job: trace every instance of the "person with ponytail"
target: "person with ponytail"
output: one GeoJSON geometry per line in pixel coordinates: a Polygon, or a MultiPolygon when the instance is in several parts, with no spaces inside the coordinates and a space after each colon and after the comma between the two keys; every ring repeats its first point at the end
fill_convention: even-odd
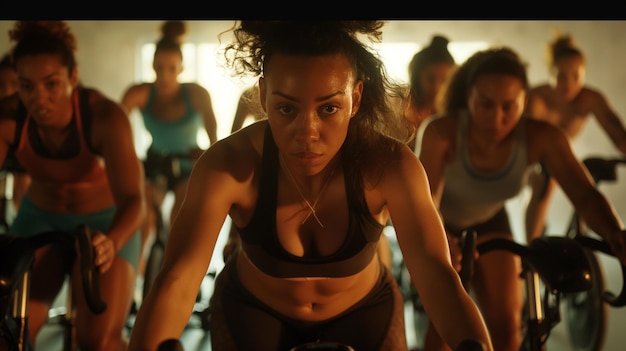
{"type": "MultiPolygon", "coordinates": [[[[435,114],[438,110],[440,99],[440,92],[445,85],[448,79],[456,66],[456,62],[448,49],[449,39],[442,35],[434,35],[429,44],[414,55],[408,66],[409,78],[409,90],[406,98],[404,111],[405,117],[412,121],[417,129],[423,120],[435,114]]],[[[416,142],[414,137],[408,144],[414,150],[416,142]]]]}
{"type": "Polygon", "coordinates": [[[287,350],[309,343],[348,345],[359,351],[407,351],[403,298],[392,273],[379,257],[377,247],[383,228],[392,216],[409,273],[433,322],[454,348],[467,339],[476,339],[493,351],[483,317],[463,287],[451,263],[443,225],[434,206],[422,165],[405,142],[409,138],[406,118],[394,112],[387,92],[398,89],[387,77],[383,63],[365,40],[381,41],[383,21],[239,21],[233,29],[233,41],[225,46],[226,63],[237,73],[258,77],[259,101],[267,116],[212,145],[198,160],[192,172],[186,198],[172,226],[161,271],[137,315],[129,347],[131,351],[155,350],[163,340],[180,338],[192,312],[196,294],[205,275],[226,217],[230,216],[242,240],[217,276],[211,301],[210,338],[212,350],[287,350]]]}
{"type": "Polygon", "coordinates": [[[174,196],[174,203],[168,218],[172,221],[182,203],[189,175],[195,161],[203,151],[199,146],[197,140],[198,133],[203,127],[211,145],[217,141],[217,124],[210,95],[206,88],[194,82],[179,82],[179,76],[183,71],[183,39],[187,32],[187,24],[183,21],[164,21],[161,26],[161,37],[156,43],[153,61],[153,67],[156,77],[154,82],[144,82],[130,86],[123,95],[121,103],[129,115],[137,109],[142,116],[144,125],[152,140],[147,152],[144,162],[148,211],[142,230],[142,256],[139,275],[143,275],[145,264],[144,253],[146,244],[154,233],[156,220],[153,204],[161,206],[166,194],[171,191],[174,196]],[[180,166],[179,174],[164,174],[163,166],[168,157],[176,157],[180,166]]]}
{"type": "MultiPolygon", "coordinates": [[[[549,60],[550,82],[536,86],[529,91],[527,110],[529,116],[538,119],[547,121],[561,128],[571,140],[575,140],[582,131],[589,117],[593,116],[617,149],[622,155],[626,155],[626,129],[622,120],[602,91],[595,87],[586,84],[586,58],[583,52],[575,43],[571,34],[558,34],[550,44],[549,49],[549,60]]],[[[526,233],[528,242],[542,235],[545,230],[545,219],[549,206],[549,202],[556,187],[556,183],[550,174],[550,170],[544,165],[539,165],[532,175],[532,193],[529,201],[526,219],[526,233]]]]}

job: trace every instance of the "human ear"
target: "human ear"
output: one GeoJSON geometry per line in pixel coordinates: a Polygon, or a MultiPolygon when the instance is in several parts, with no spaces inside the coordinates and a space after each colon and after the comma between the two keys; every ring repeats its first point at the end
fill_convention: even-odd
{"type": "Polygon", "coordinates": [[[362,97],[363,87],[363,82],[362,80],[358,80],[355,84],[352,91],[352,108],[351,117],[355,116],[360,107],[362,97]]]}

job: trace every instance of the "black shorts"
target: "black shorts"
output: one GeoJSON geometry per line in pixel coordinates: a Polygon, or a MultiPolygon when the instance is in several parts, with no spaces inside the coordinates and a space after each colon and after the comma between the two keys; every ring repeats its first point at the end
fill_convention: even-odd
{"type": "Polygon", "coordinates": [[[292,319],[276,312],[259,300],[240,284],[236,270],[236,260],[230,260],[216,279],[214,294],[211,299],[211,339],[215,349],[258,350],[288,350],[297,345],[310,342],[337,342],[349,345],[359,351],[380,350],[383,343],[390,343],[385,339],[396,337],[402,340],[403,344],[393,350],[406,350],[403,309],[399,290],[391,274],[384,268],[376,285],[367,296],[350,308],[334,318],[319,322],[305,322],[292,319]],[[399,322],[403,327],[398,328],[399,322]]]}
{"type": "Polygon", "coordinates": [[[177,157],[159,153],[149,149],[147,152],[146,158],[143,162],[145,176],[148,181],[154,183],[161,177],[165,177],[166,181],[167,190],[174,190],[177,184],[186,179],[190,176],[193,165],[193,161],[187,157],[177,157]],[[177,160],[177,167],[174,166],[173,160],[177,160]]]}

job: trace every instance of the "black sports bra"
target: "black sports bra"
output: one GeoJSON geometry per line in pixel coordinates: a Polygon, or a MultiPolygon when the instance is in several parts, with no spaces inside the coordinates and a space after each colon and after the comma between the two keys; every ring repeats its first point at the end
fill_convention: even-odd
{"type": "MultiPolygon", "coordinates": [[[[255,211],[249,223],[244,228],[236,228],[240,233],[243,249],[252,262],[262,271],[269,275],[282,278],[311,277],[343,277],[353,275],[364,269],[372,259],[376,251],[376,247],[384,226],[375,220],[370,214],[363,193],[362,181],[359,176],[350,177],[344,176],[349,209],[349,217],[348,233],[345,241],[339,249],[331,255],[316,257],[301,257],[290,254],[281,245],[276,234],[276,199],[279,164],[278,159],[278,151],[268,126],[265,132],[262,165],[258,196],[255,211]]],[[[345,175],[352,174],[343,169],[345,175]]]]}

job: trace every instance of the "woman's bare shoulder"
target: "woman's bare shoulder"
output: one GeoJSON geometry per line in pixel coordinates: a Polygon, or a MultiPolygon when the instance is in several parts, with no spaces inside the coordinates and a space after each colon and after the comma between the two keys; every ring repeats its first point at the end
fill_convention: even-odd
{"type": "Polygon", "coordinates": [[[598,88],[587,85],[585,85],[581,90],[579,94],[580,100],[589,104],[594,105],[600,103],[604,104],[607,100],[604,93],[598,88]]]}
{"type": "Polygon", "coordinates": [[[140,94],[146,94],[150,91],[152,84],[153,83],[142,82],[140,83],[134,83],[127,87],[127,88],[124,93],[124,96],[140,94]]]}
{"type": "Polygon", "coordinates": [[[263,154],[262,153],[264,138],[266,130],[269,126],[267,120],[261,120],[252,123],[230,135],[234,137],[237,135],[251,147],[259,154],[263,154]]]}
{"type": "Polygon", "coordinates": [[[207,89],[203,86],[197,83],[193,82],[187,82],[180,84],[193,96],[204,96],[209,95],[209,93],[207,89]]]}
{"type": "Polygon", "coordinates": [[[121,104],[129,111],[135,108],[143,108],[147,101],[151,90],[152,83],[138,83],[132,85],[125,90],[122,96],[121,100],[121,104]]]}
{"type": "Polygon", "coordinates": [[[551,148],[559,148],[565,144],[569,144],[569,139],[562,129],[547,121],[533,118],[523,118],[519,123],[525,123],[526,131],[526,136],[529,150],[539,150],[551,148]]]}
{"type": "Polygon", "coordinates": [[[119,103],[115,101],[98,89],[89,87],[83,87],[82,89],[86,90],[87,97],[89,104],[93,110],[94,114],[99,114],[110,111],[109,109],[115,109],[113,110],[122,109],[119,103]]]}
{"type": "Polygon", "coordinates": [[[131,127],[126,113],[121,104],[115,101],[98,90],[93,88],[86,88],[87,92],[88,106],[89,104],[92,124],[92,132],[94,132],[98,135],[102,135],[102,138],[107,138],[108,133],[116,133],[123,129],[131,127]]]}
{"type": "Polygon", "coordinates": [[[233,166],[239,165],[236,167],[241,169],[241,166],[256,164],[261,158],[263,150],[263,142],[265,130],[267,126],[267,121],[259,121],[235,132],[213,144],[207,151],[214,160],[233,166]]]}
{"type": "Polygon", "coordinates": [[[446,138],[444,139],[452,138],[456,136],[458,121],[458,117],[451,115],[433,115],[423,122],[424,133],[435,133],[440,138],[446,138]]]}

